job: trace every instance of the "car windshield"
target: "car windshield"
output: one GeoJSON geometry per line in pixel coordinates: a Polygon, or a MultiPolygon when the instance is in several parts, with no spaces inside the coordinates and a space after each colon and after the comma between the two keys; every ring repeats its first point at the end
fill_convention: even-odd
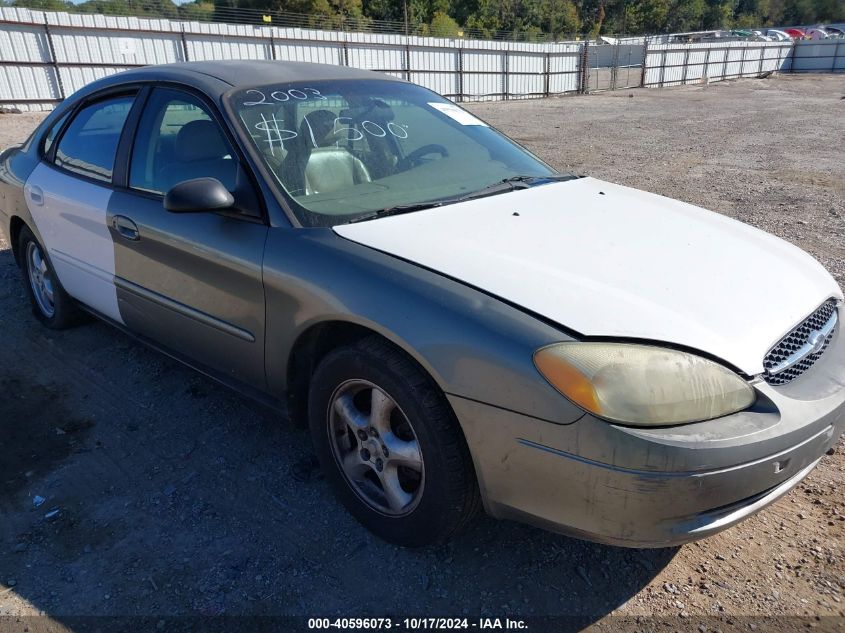
{"type": "Polygon", "coordinates": [[[274,84],[236,91],[227,98],[232,110],[271,173],[291,199],[294,211],[304,226],[329,226],[378,216],[382,212],[408,211],[453,201],[487,189],[508,179],[552,178],[556,172],[533,155],[468,112],[427,89],[408,83],[375,79],[274,84]]]}

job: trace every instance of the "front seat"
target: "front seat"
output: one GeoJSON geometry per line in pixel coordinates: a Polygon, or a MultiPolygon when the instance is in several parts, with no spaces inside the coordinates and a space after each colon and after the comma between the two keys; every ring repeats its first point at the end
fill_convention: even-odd
{"type": "Polygon", "coordinates": [[[346,149],[336,146],[339,138],[334,132],[335,113],[325,110],[319,110],[307,115],[307,121],[303,120],[300,126],[300,138],[304,139],[309,149],[309,153],[304,172],[305,194],[328,193],[350,187],[363,182],[371,181],[368,171],[363,162],[346,149]]]}
{"type": "Polygon", "coordinates": [[[217,178],[229,191],[235,191],[237,162],[230,154],[230,149],[217,124],[209,120],[195,120],[184,125],[177,133],[173,150],[175,160],[163,166],[159,173],[159,180],[164,183],[162,190],[167,191],[174,185],[187,180],[204,177],[217,178]]]}

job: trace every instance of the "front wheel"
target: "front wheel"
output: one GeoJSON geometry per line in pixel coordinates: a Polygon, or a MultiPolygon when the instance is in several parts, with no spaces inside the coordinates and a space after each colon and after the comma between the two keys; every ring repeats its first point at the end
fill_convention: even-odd
{"type": "Polygon", "coordinates": [[[311,431],[317,453],[327,478],[346,507],[363,525],[382,538],[397,545],[418,546],[446,540],[470,522],[480,505],[478,488],[469,452],[456,420],[442,393],[428,376],[406,355],[378,337],[370,337],[355,345],[338,349],[324,358],[314,373],[309,394],[309,415],[311,431]]]}

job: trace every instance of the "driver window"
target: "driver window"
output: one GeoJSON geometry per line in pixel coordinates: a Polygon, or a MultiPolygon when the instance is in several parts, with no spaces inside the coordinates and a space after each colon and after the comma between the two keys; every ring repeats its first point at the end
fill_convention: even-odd
{"type": "Polygon", "coordinates": [[[165,89],[155,89],[146,105],[137,131],[130,166],[129,185],[133,188],[163,194],[176,184],[186,180],[204,177],[216,178],[231,192],[235,192],[237,176],[237,160],[224,134],[203,103],[189,94],[180,91],[165,89]]]}

